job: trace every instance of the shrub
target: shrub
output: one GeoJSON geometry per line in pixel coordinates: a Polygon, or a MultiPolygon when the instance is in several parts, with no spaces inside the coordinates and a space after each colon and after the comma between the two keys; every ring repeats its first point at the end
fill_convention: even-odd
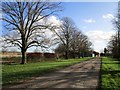
{"type": "Polygon", "coordinates": [[[30,60],[38,59],[42,59],[43,57],[43,53],[27,53],[27,58],[28,62],[30,60]]]}
{"type": "Polygon", "coordinates": [[[56,58],[56,54],[54,53],[44,53],[44,57],[47,58],[56,58]]]}

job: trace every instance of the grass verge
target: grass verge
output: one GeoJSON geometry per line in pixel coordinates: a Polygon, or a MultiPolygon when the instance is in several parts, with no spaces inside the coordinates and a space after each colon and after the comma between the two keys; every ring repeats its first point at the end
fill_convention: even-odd
{"type": "Polygon", "coordinates": [[[55,61],[48,61],[44,62],[30,63],[23,65],[17,64],[19,65],[2,65],[2,85],[13,84],[19,82],[20,80],[24,80],[29,78],[32,77],[38,76],[49,72],[54,71],[61,68],[75,64],[79,62],[85,61],[91,59],[91,57],[86,57],[88,58],[74,59],[63,60],[55,61]]]}
{"type": "Polygon", "coordinates": [[[120,90],[120,72],[119,61],[116,60],[116,59],[105,57],[103,57],[102,60],[102,89],[104,90],[108,89],[109,90],[120,90]]]}

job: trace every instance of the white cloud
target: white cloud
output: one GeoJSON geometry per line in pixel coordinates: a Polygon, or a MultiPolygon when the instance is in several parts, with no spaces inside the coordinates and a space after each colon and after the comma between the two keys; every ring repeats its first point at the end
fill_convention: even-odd
{"type": "Polygon", "coordinates": [[[97,21],[92,19],[91,19],[88,19],[84,20],[84,22],[89,23],[95,23],[97,21]]]}
{"type": "MultiPolygon", "coordinates": [[[[55,26],[53,25],[58,25],[58,26],[62,24],[62,22],[55,16],[51,16],[47,18],[47,23],[52,25],[55,26]]],[[[53,32],[50,30],[46,30],[45,35],[46,33],[46,36],[50,38],[51,37],[53,37],[53,32]]]]}
{"type": "MultiPolygon", "coordinates": [[[[58,26],[61,25],[62,22],[55,16],[51,15],[53,16],[50,16],[46,18],[42,19],[38,22],[36,23],[40,24],[44,24],[42,25],[47,24],[49,25],[50,23],[51,26],[58,25],[58,26]]],[[[49,38],[53,37],[53,32],[51,30],[47,29],[44,29],[41,31],[45,32],[46,37],[49,38]]],[[[42,18],[42,16],[39,16],[39,18],[42,18]]]]}
{"type": "Polygon", "coordinates": [[[111,37],[111,36],[115,34],[115,31],[111,30],[110,31],[96,30],[90,30],[86,32],[85,31],[85,35],[87,35],[90,40],[93,44],[94,50],[95,50],[100,52],[103,48],[105,48],[108,42],[111,37]]]}
{"type": "Polygon", "coordinates": [[[101,17],[104,19],[111,19],[109,20],[116,18],[111,14],[106,14],[101,17]]]}
{"type": "Polygon", "coordinates": [[[61,21],[55,16],[50,16],[48,19],[48,23],[52,23],[54,25],[60,25],[61,23],[61,21]]]}
{"type": "Polygon", "coordinates": [[[111,31],[107,32],[106,30],[106,32],[102,30],[91,30],[85,33],[91,40],[101,41],[102,40],[109,40],[112,35],[115,34],[115,31],[111,31]]]}
{"type": "MultiPolygon", "coordinates": [[[[61,23],[61,22],[57,17],[52,15],[53,16],[51,16],[44,18],[37,22],[38,25],[38,23],[41,24],[47,24],[56,25],[60,25],[61,23]]],[[[43,17],[41,16],[38,17],[39,19],[43,17]]]]}

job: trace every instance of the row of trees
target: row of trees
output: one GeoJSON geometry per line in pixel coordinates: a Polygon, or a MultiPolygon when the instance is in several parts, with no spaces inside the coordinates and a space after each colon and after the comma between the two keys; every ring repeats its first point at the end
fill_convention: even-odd
{"type": "Polygon", "coordinates": [[[51,29],[54,34],[57,35],[57,39],[56,37],[55,40],[59,41],[58,47],[55,50],[55,52],[59,53],[63,53],[65,54],[65,58],[68,59],[68,57],[72,55],[72,58],[79,57],[79,59],[82,55],[82,57],[87,56],[91,53],[90,52],[91,48],[90,47],[92,44],[89,40],[87,36],[82,33],[76,26],[74,22],[71,18],[65,17],[61,19],[62,24],[61,24],[58,26],[53,26],[52,29],[51,29]]]}
{"type": "Polygon", "coordinates": [[[115,19],[113,24],[114,24],[116,32],[116,34],[112,36],[110,40],[108,45],[108,49],[114,58],[120,59],[120,1],[118,4],[118,13],[115,19]]]}
{"type": "MultiPolygon", "coordinates": [[[[71,50],[74,54],[77,52],[77,53],[84,52],[88,52],[90,49],[91,44],[88,39],[87,36],[83,35],[76,27],[73,21],[69,18],[63,18],[61,21],[60,25],[54,25],[50,23],[47,23],[49,16],[50,16],[61,10],[61,4],[59,3],[45,2],[45,1],[43,2],[3,2],[2,5],[2,10],[3,14],[2,21],[3,19],[3,24],[5,28],[3,31],[3,33],[4,41],[7,42],[7,45],[12,45],[19,48],[21,50],[22,56],[21,64],[27,63],[26,62],[26,53],[28,49],[34,46],[38,47],[39,46],[45,48],[47,47],[50,40],[54,40],[53,39],[46,38],[45,33],[48,29],[52,31],[55,35],[54,39],[55,44],[59,44],[58,48],[56,50],[59,51],[58,49],[63,50],[63,52],[65,52],[66,59],[68,58],[68,54],[71,50]],[[62,49],[59,48],[62,47],[62,49]]],[[[75,57],[75,55],[73,56],[75,57]]]]}

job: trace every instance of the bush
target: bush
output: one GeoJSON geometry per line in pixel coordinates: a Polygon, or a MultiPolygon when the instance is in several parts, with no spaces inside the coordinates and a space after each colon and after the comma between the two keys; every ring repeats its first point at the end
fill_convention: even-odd
{"type": "Polygon", "coordinates": [[[39,61],[46,60],[44,61],[48,60],[49,57],[49,61],[51,59],[52,60],[56,60],[56,54],[54,53],[27,53],[27,60],[30,61],[39,61]]]}
{"type": "Polygon", "coordinates": [[[56,54],[54,53],[44,53],[44,58],[56,58],[56,54]]]}
{"type": "Polygon", "coordinates": [[[37,59],[39,60],[43,58],[43,53],[27,53],[27,58],[28,62],[30,60],[36,60],[34,59],[38,60],[37,59]]]}

